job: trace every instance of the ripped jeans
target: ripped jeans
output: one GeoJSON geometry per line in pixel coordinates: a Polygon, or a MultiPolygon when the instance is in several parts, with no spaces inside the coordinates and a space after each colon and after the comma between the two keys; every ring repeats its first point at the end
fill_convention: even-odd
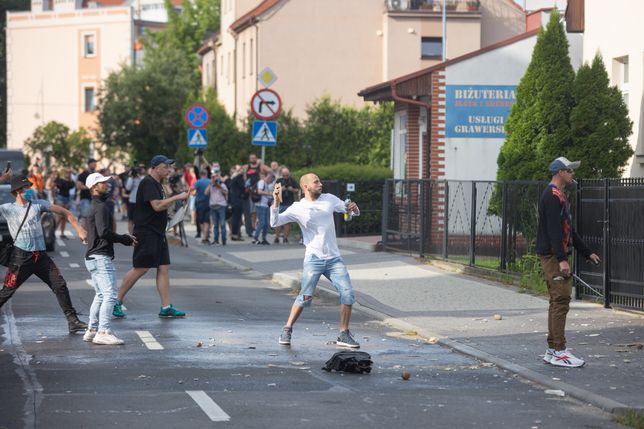
{"type": "Polygon", "coordinates": [[[353,305],[355,301],[354,293],[349,275],[346,267],[342,258],[338,257],[330,259],[321,259],[313,255],[305,258],[303,266],[302,284],[300,293],[296,299],[295,304],[303,307],[307,307],[311,305],[313,295],[321,275],[329,279],[339,294],[341,303],[347,305],[353,305]]]}

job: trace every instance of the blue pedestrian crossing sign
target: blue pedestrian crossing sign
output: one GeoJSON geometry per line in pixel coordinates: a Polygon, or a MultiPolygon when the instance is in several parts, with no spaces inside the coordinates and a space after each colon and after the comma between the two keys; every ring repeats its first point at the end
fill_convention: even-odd
{"type": "Polygon", "coordinates": [[[201,129],[189,128],[188,131],[188,147],[197,149],[202,148],[202,149],[207,147],[207,134],[206,129],[201,129]]]}
{"type": "Polygon", "coordinates": [[[252,145],[269,146],[275,146],[277,143],[277,125],[275,121],[254,121],[252,129],[252,145]]]}

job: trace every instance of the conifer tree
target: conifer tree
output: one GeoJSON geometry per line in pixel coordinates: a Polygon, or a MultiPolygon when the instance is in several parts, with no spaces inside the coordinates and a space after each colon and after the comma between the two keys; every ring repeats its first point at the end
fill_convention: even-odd
{"type": "Polygon", "coordinates": [[[547,166],[552,159],[565,154],[572,141],[570,126],[570,112],[573,106],[572,88],[574,80],[574,73],[568,51],[568,44],[564,28],[557,11],[553,10],[546,28],[539,33],[530,64],[517,89],[517,98],[506,123],[506,140],[501,149],[497,162],[498,166],[497,180],[548,180],[547,166]]]}
{"type": "Polygon", "coordinates": [[[582,160],[580,168],[576,171],[576,176],[586,178],[620,177],[628,160],[633,155],[633,150],[628,141],[633,125],[628,116],[628,110],[623,100],[622,95],[618,88],[610,86],[608,75],[601,57],[598,53],[593,60],[591,65],[585,64],[581,66],[577,73],[573,88],[575,106],[572,110],[570,118],[573,142],[572,146],[568,152],[569,159],[582,160]]]}

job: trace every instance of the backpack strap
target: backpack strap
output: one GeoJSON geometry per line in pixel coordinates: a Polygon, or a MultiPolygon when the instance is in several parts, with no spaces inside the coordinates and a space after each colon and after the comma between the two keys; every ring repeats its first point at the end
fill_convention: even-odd
{"type": "Polygon", "coordinates": [[[14,241],[16,240],[25,222],[30,209],[32,203],[31,200],[30,200],[26,211],[22,221],[17,231],[15,236],[14,241]]]}

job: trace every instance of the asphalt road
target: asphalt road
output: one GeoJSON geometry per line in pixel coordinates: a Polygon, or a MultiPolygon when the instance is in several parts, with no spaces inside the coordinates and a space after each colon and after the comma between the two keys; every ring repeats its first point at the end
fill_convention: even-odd
{"type": "MultiPolygon", "coordinates": [[[[160,302],[150,273],[135,286],[126,299],[128,318],[113,321],[113,330],[127,342],[124,346],[100,346],[83,342],[81,335],[68,335],[65,320],[49,289],[35,278],[24,284],[9,303],[0,310],[0,428],[92,428],[115,427],[157,428],[162,427],[200,428],[213,427],[258,428],[308,427],[431,428],[435,427],[466,428],[620,428],[603,412],[565,397],[545,393],[543,389],[496,368],[390,328],[357,312],[352,319],[352,331],[375,362],[371,375],[328,373],[320,369],[337,349],[333,342],[337,336],[338,305],[331,299],[317,298],[295,327],[292,347],[280,346],[276,341],[294,296],[252,271],[240,272],[191,249],[171,247],[173,304],[189,314],[184,320],[162,320],[157,317],[160,302]],[[408,382],[400,378],[403,370],[412,374],[408,382]]],[[[52,254],[68,282],[74,304],[86,321],[93,294],[82,259],[84,248],[77,240],[68,240],[52,254]]],[[[118,247],[115,263],[119,280],[130,266],[131,249],[118,247]]]]}

